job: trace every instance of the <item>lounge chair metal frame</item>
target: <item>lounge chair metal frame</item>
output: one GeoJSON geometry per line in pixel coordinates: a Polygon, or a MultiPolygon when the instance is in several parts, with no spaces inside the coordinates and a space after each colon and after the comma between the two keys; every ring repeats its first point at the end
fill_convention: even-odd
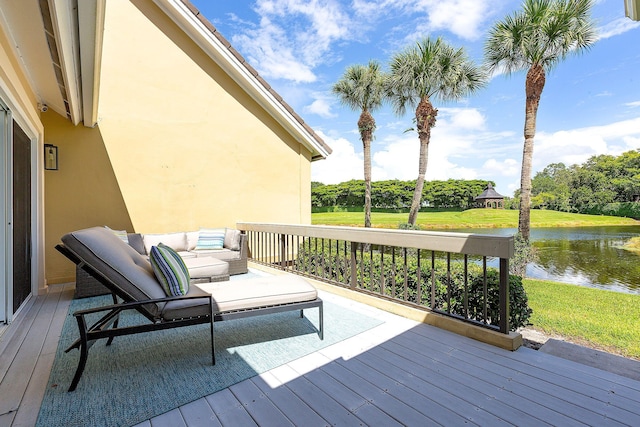
{"type": "Polygon", "coordinates": [[[300,310],[300,317],[303,317],[303,310],[310,308],[319,308],[319,322],[318,335],[322,341],[323,337],[323,302],[319,297],[314,300],[258,307],[248,309],[214,313],[211,296],[185,296],[143,300],[138,301],[108,278],[88,264],[63,244],[58,244],[55,248],[61,253],[105,286],[112,294],[113,304],[74,312],[78,327],[80,337],[64,351],[68,352],[77,347],[80,351],[80,357],[74,377],[68,390],[70,392],[75,390],[81,377],[87,362],[89,350],[97,340],[107,338],[107,345],[111,345],[115,337],[159,330],[169,329],[206,323],[210,324],[212,364],[215,365],[214,321],[219,321],[236,319],[296,310],[300,310]],[[177,300],[195,300],[203,298],[208,306],[208,315],[168,320],[154,315],[144,306],[177,300]],[[122,327],[118,325],[120,313],[128,310],[136,310],[152,323],[147,323],[122,327]],[[107,313],[88,327],[87,316],[102,312],[107,313]]]}

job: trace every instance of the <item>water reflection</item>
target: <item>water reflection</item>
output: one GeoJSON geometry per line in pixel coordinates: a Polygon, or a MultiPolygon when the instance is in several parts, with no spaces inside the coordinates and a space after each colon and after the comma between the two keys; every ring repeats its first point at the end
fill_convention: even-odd
{"type": "MultiPolygon", "coordinates": [[[[640,226],[612,226],[608,227],[585,227],[539,228],[531,230],[531,240],[537,251],[538,259],[536,263],[530,263],[527,267],[527,277],[551,280],[624,292],[640,294],[640,254],[622,249],[622,247],[629,239],[640,235],[640,226]]],[[[467,229],[456,231],[498,235],[514,235],[517,229],[467,229]]]]}

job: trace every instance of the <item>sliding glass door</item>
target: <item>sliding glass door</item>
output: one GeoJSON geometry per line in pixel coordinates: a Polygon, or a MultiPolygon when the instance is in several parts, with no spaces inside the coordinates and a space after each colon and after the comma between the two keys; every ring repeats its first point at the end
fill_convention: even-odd
{"type": "Polygon", "coordinates": [[[34,162],[33,141],[13,118],[10,111],[0,99],[0,324],[9,322],[32,294],[33,274],[32,262],[33,258],[32,241],[33,220],[32,199],[32,166],[34,162]]]}
{"type": "Polygon", "coordinates": [[[32,217],[31,202],[32,198],[31,185],[31,140],[14,120],[12,127],[13,131],[13,180],[12,187],[13,209],[12,234],[13,240],[12,251],[13,263],[12,312],[15,313],[31,294],[32,284],[32,238],[31,234],[32,226],[32,217]]]}

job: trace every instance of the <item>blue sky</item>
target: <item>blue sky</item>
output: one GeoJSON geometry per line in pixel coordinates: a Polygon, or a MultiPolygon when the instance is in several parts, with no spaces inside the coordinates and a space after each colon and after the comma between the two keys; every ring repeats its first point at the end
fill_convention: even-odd
{"type": "MultiPolygon", "coordinates": [[[[391,56],[425,36],[442,37],[451,45],[465,48],[470,58],[481,63],[485,36],[494,23],[521,7],[521,1],[497,0],[191,0],[194,4],[271,85],[334,150],[327,160],[312,163],[312,180],[328,184],[363,178],[362,146],[356,124],[359,114],[341,105],[330,89],[350,64],[365,64],[373,58],[386,66],[391,56]]],[[[640,23],[624,17],[624,0],[601,0],[594,3],[593,16],[600,38],[586,54],[568,57],[548,74],[538,114],[533,163],[535,173],[551,163],[560,162],[570,165],[583,162],[593,155],[619,153],[640,147],[640,23]]],[[[479,92],[457,103],[433,103],[439,110],[436,126],[432,131],[426,179],[484,179],[496,181],[496,191],[509,196],[519,187],[524,121],[524,71],[510,76],[497,75],[479,92]]],[[[416,133],[404,131],[412,126],[411,113],[398,118],[388,106],[373,113],[378,125],[372,147],[372,177],[374,181],[389,179],[409,180],[417,178],[419,145],[416,133]]]]}

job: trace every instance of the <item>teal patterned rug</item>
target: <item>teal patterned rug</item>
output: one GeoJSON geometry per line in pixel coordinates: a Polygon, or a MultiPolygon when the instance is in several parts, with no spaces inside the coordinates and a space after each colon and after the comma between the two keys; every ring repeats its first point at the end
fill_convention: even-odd
{"type": "MultiPolygon", "coordinates": [[[[383,323],[338,305],[324,302],[324,341],[317,336],[318,309],[305,310],[304,319],[295,311],[215,323],[216,365],[211,365],[210,334],[208,324],[116,338],[111,346],[105,346],[105,340],[98,341],[90,350],[87,365],[76,390],[70,393],[66,391],[75,372],[79,355],[79,350],[63,351],[79,336],[74,317],[69,313],[65,322],[47,387],[37,422],[37,426],[120,426],[133,425],[220,390],[362,332],[383,323]]],[[[69,312],[108,304],[112,301],[108,295],[72,301],[69,312]]],[[[131,313],[121,316],[121,324],[130,323],[139,315],[131,313]]]]}

